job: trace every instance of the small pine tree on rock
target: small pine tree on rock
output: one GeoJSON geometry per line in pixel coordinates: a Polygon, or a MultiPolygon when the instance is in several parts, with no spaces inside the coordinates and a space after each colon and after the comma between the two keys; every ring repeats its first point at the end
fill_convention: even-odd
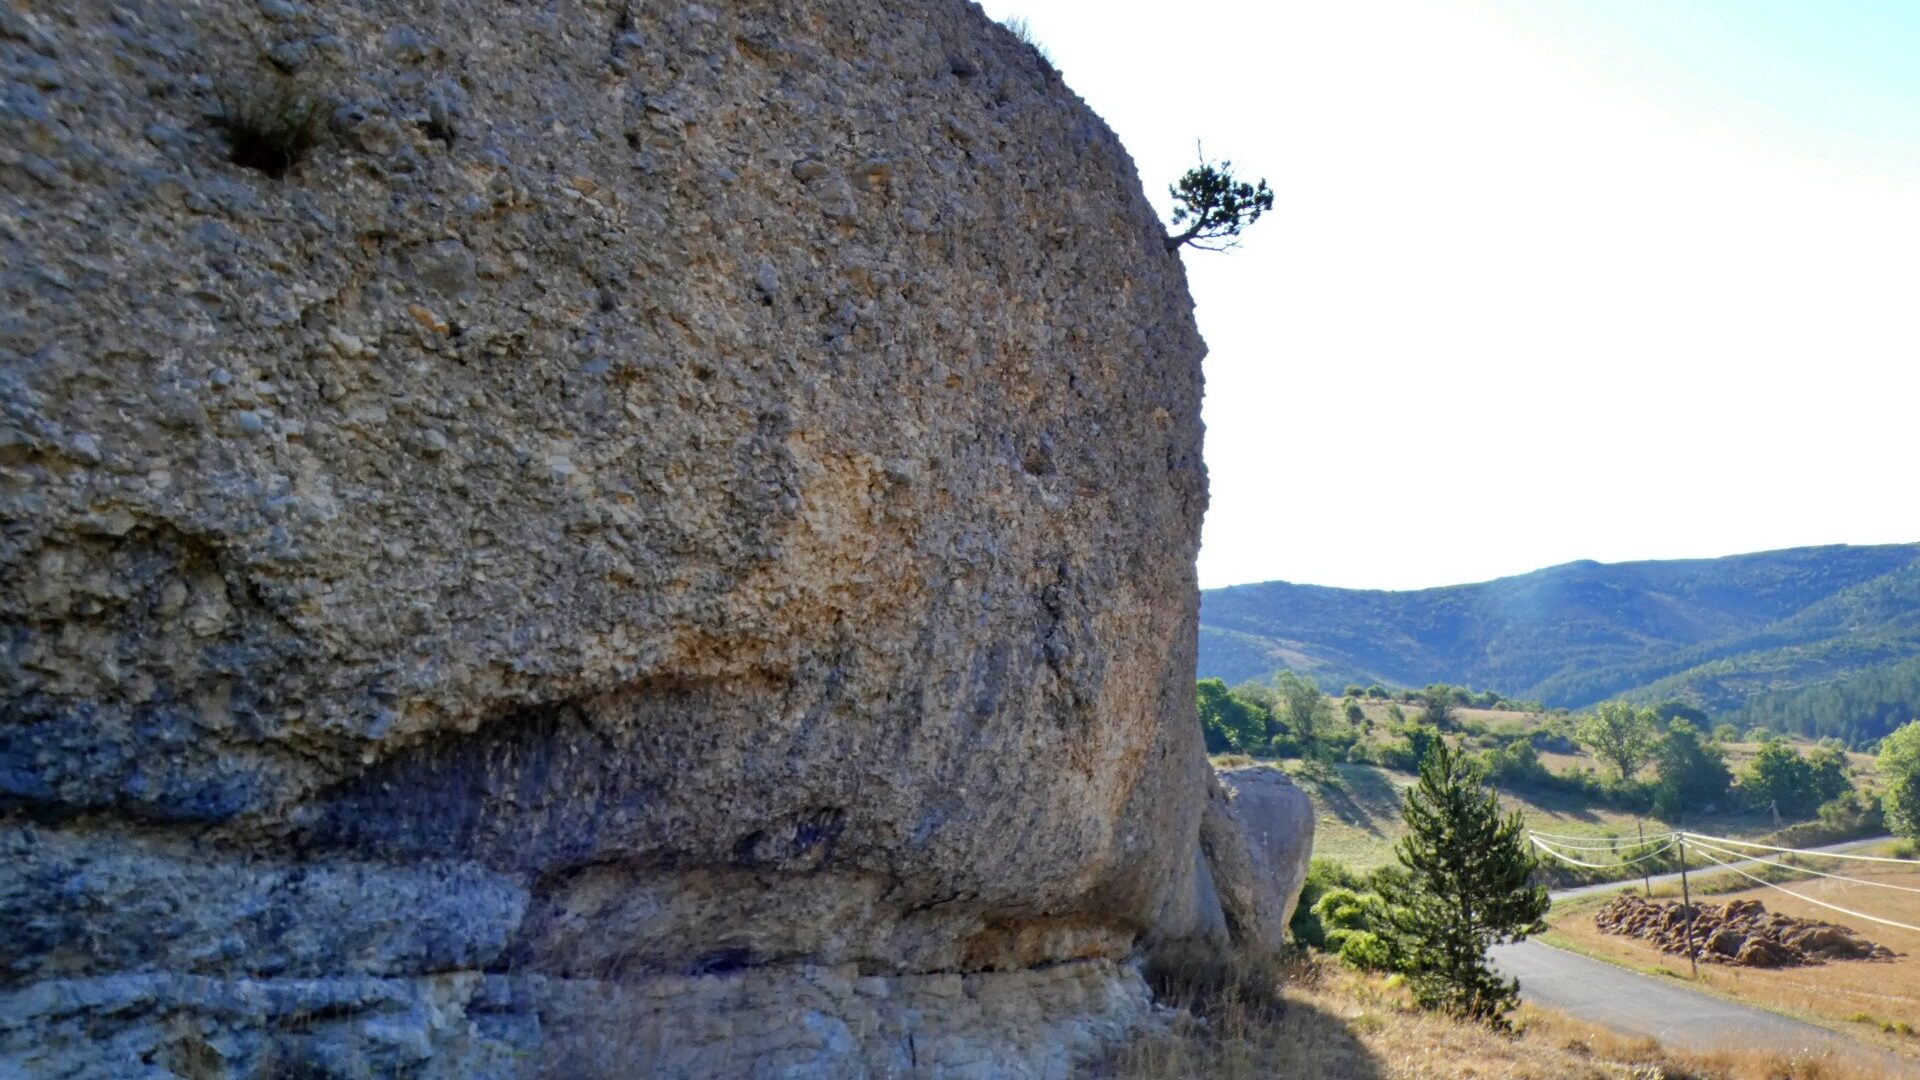
{"type": "Polygon", "coordinates": [[[1212,163],[1203,159],[1200,164],[1186,173],[1169,190],[1174,202],[1172,221],[1176,227],[1186,226],[1165,238],[1166,249],[1171,252],[1186,244],[1205,250],[1225,250],[1235,246],[1240,233],[1274,205],[1274,196],[1264,178],[1253,184],[1236,179],[1230,162],[1212,163]]]}
{"type": "Polygon", "coordinates": [[[1407,792],[1403,813],[1409,832],[1396,846],[1396,857],[1408,874],[1389,883],[1386,896],[1391,912],[1391,946],[1395,967],[1405,973],[1420,1005],[1506,1029],[1506,1014],[1517,1005],[1517,981],[1500,977],[1486,960],[1489,947],[1539,933],[1549,902],[1546,890],[1528,882],[1535,865],[1519,813],[1502,817],[1497,798],[1465,759],[1440,740],[1421,762],[1419,782],[1407,792]]]}

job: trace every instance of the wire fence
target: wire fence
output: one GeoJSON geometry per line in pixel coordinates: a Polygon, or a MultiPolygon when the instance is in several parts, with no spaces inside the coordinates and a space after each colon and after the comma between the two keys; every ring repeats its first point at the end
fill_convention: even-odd
{"type": "Polygon", "coordinates": [[[1684,875],[1687,854],[1691,852],[1719,868],[1803,902],[1874,923],[1920,933],[1920,926],[1860,911],[1785,888],[1780,883],[1749,871],[1746,867],[1771,867],[1788,873],[1919,895],[1920,887],[1816,869],[1785,860],[1825,859],[1907,867],[1920,874],[1920,859],[1792,848],[1693,833],[1682,830],[1650,836],[1580,837],[1528,832],[1534,848],[1561,863],[1588,869],[1623,871],[1623,881],[1641,876],[1633,867],[1672,850],[1677,850],[1684,875]],[[1594,862],[1598,852],[1613,852],[1617,858],[1610,862],[1594,862]],[[1654,851],[1641,851],[1649,844],[1663,845],[1654,851]],[[1757,851],[1781,856],[1773,859],[1757,851]]]}

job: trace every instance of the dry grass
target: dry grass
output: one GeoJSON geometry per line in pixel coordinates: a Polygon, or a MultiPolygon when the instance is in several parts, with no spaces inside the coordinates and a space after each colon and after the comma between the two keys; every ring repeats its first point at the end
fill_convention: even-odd
{"type": "Polygon", "coordinates": [[[1848,1058],[1831,1051],[1784,1053],[1778,1051],[1725,1049],[1703,1052],[1682,1052],[1662,1047],[1656,1040],[1622,1035],[1606,1028],[1559,1013],[1528,1006],[1521,1009],[1518,1022],[1524,1038],[1553,1045],[1573,1054],[1624,1065],[1631,1070],[1625,1074],[1635,1078],[1678,1080],[1885,1080],[1885,1069],[1877,1062],[1848,1058]]]}
{"type": "Polygon", "coordinates": [[[1184,1009],[1162,1032],[1144,1035],[1093,1067],[1093,1075],[1121,1080],[1166,1080],[1201,1077],[1229,1080],[1274,1077],[1338,1080],[1601,1080],[1864,1080],[1882,1075],[1875,1068],[1821,1056],[1795,1058],[1769,1053],[1675,1054],[1650,1040],[1625,1038],[1555,1013],[1526,1007],[1518,1016],[1519,1034],[1510,1036],[1417,1010],[1395,980],[1360,974],[1323,959],[1285,959],[1264,963],[1193,956],[1156,957],[1158,986],[1186,986],[1161,999],[1184,1009]],[[1277,999],[1262,988],[1278,987],[1277,999]]]}
{"type": "MultiPolygon", "coordinates": [[[[1318,813],[1313,854],[1333,859],[1362,872],[1393,862],[1393,845],[1406,831],[1401,815],[1405,789],[1414,782],[1414,775],[1370,765],[1342,764],[1335,767],[1331,780],[1301,774],[1298,761],[1280,763],[1312,798],[1318,813]]],[[[1530,828],[1552,833],[1585,836],[1634,835],[1636,824],[1644,821],[1647,832],[1656,833],[1665,828],[1650,819],[1640,819],[1628,812],[1593,806],[1573,795],[1547,792],[1501,792],[1500,799],[1505,810],[1522,812],[1530,828]]],[[[1748,836],[1767,829],[1768,823],[1756,815],[1743,818],[1703,819],[1699,827],[1727,830],[1720,835],[1748,836]]],[[[1253,759],[1236,756],[1213,759],[1220,765],[1253,764],[1253,759]]]]}
{"type": "MultiPolygon", "coordinates": [[[[1769,911],[1843,925],[1904,955],[1892,962],[1842,961],[1813,966],[1772,970],[1701,965],[1702,985],[1711,992],[1809,1019],[1920,1059],[1920,976],[1920,935],[1829,910],[1766,887],[1729,888],[1733,874],[1700,874],[1693,880],[1697,891],[1718,903],[1747,898],[1761,901],[1769,911]]],[[[1665,955],[1643,940],[1601,933],[1592,920],[1600,899],[1585,898],[1556,905],[1549,918],[1554,940],[1586,954],[1637,969],[1663,968],[1685,974],[1686,958],[1665,955]]],[[[1854,910],[1920,926],[1920,905],[1913,894],[1831,880],[1801,878],[1786,885],[1795,892],[1854,910]]],[[[1920,875],[1897,868],[1855,863],[1840,871],[1854,877],[1920,889],[1920,875]]],[[[1677,887],[1662,885],[1655,895],[1677,894],[1677,887]]]]}

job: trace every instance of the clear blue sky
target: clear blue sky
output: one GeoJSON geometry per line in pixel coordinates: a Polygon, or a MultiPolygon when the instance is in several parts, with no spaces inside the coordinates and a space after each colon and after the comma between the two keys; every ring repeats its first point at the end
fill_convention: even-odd
{"type": "Polygon", "coordinates": [[[1186,255],[1201,328],[1209,343],[1207,419],[1212,498],[1199,566],[1203,586],[1272,579],[1396,589],[1483,579],[1564,561],[1699,556],[1813,543],[1920,541],[1920,429],[1920,4],[1761,0],[1344,0],[1241,5],[993,0],[991,16],[1025,15],[1067,80],[1128,144],[1154,201],[1193,159],[1195,142],[1274,184],[1279,204],[1233,255],[1186,255]]]}

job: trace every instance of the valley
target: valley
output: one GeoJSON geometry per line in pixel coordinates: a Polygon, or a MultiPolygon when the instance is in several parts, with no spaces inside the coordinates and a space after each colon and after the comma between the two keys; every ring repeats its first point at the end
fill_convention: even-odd
{"type": "Polygon", "coordinates": [[[1711,559],[1608,564],[1576,562],[1488,582],[1402,592],[1332,588],[1276,581],[1206,590],[1202,602],[1198,675],[1229,683],[1264,679],[1283,667],[1313,677],[1324,687],[1378,682],[1392,689],[1438,683],[1499,688],[1510,695],[1576,709],[1610,698],[1684,701],[1714,714],[1769,719],[1799,733],[1863,743],[1916,715],[1920,695],[1920,545],[1808,547],[1711,559]]]}

